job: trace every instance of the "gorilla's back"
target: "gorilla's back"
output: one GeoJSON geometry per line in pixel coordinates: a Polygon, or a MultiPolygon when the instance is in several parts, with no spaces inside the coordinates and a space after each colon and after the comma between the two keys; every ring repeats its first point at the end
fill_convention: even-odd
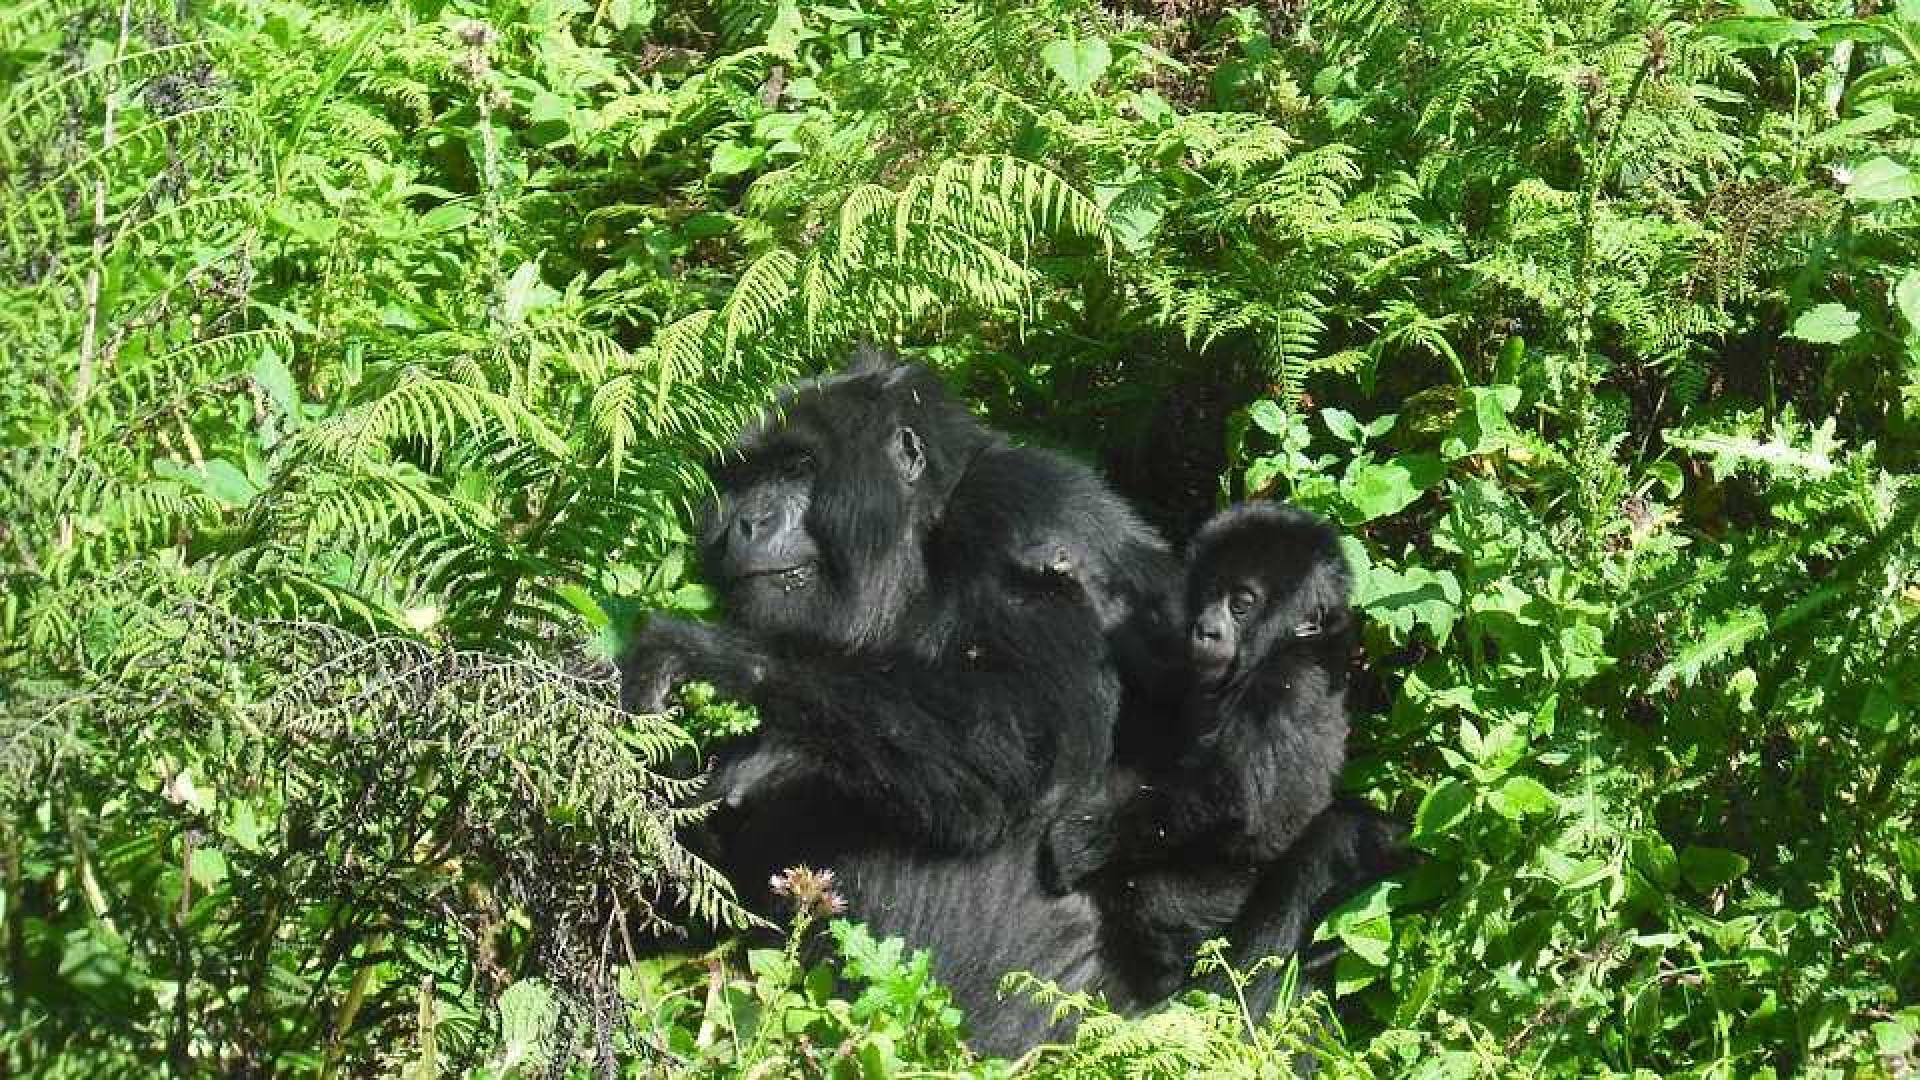
{"type": "MultiPolygon", "coordinates": [[[[1041,831],[1033,824],[980,853],[919,851],[911,841],[879,835],[869,814],[790,797],[761,804],[769,809],[757,829],[751,812],[737,817],[724,841],[729,879],[763,890],[770,875],[799,863],[834,871],[847,905],[845,917],[865,924],[877,937],[900,937],[912,948],[932,951],[935,973],[967,1017],[970,1047],[984,1054],[1014,1056],[1048,1039],[1066,1038],[1072,1027],[1050,1025],[1049,1009],[1020,995],[1000,996],[999,984],[1007,972],[1026,971],[1070,991],[1105,992],[1111,999],[1124,991],[1110,982],[1103,959],[1100,915],[1090,896],[1081,891],[1058,897],[1047,892],[1037,872],[1041,831]],[[807,801],[808,837],[797,843],[794,810],[807,801]]],[[[748,906],[780,921],[784,913],[770,907],[771,894],[742,896],[748,906]]]]}
{"type": "Polygon", "coordinates": [[[1118,988],[1104,985],[1099,913],[1086,893],[1052,896],[1039,883],[1037,838],[1021,837],[979,854],[886,853],[884,857],[850,859],[847,869],[849,916],[865,922],[877,934],[901,937],[912,946],[932,949],[935,970],[969,1020],[970,1046],[981,1053],[1014,1056],[1043,1041],[1067,1037],[1072,1028],[1049,1025],[1049,1009],[1018,993],[1002,997],[997,989],[1008,971],[1027,971],[1066,990],[1114,993],[1118,988]]]}

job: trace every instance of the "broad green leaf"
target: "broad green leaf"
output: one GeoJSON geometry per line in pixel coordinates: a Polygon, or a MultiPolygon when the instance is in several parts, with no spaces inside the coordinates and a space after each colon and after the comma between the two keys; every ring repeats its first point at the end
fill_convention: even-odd
{"type": "Polygon", "coordinates": [[[1849,201],[1872,203],[1895,201],[1913,197],[1920,189],[1909,169],[1883,156],[1877,157],[1853,167],[1846,179],[1844,194],[1849,201]]]}
{"type": "Polygon", "coordinates": [[[1041,49],[1041,59],[1050,71],[1071,91],[1077,94],[1087,94],[1111,64],[1112,57],[1108,42],[1103,38],[1095,37],[1082,40],[1072,37],[1056,39],[1041,49]]]}
{"type": "Polygon", "coordinates": [[[1721,38],[1739,48],[1760,48],[1775,52],[1787,44],[1814,40],[1813,27],[1797,20],[1767,16],[1732,16],[1708,21],[1695,30],[1698,35],[1721,38]]]}
{"type": "Polygon", "coordinates": [[[1684,486],[1684,475],[1675,463],[1663,460],[1651,463],[1647,468],[1648,473],[1660,486],[1662,492],[1667,499],[1679,498],[1684,486]]]}
{"type": "Polygon", "coordinates": [[[1352,512],[1341,516],[1345,524],[1357,525],[1396,513],[1410,505],[1444,476],[1446,467],[1433,456],[1414,454],[1375,463],[1357,463],[1345,477],[1340,489],[1352,512]]]}
{"type": "Polygon", "coordinates": [[[797,59],[799,45],[813,35],[807,31],[801,10],[793,0],[782,0],[766,33],[766,45],[771,54],[789,60],[797,59]]]}
{"type": "Polygon", "coordinates": [[[194,883],[203,888],[214,888],[226,881],[229,875],[229,866],[225,855],[216,847],[202,845],[195,847],[191,855],[189,872],[194,883]]]}
{"type": "Polygon", "coordinates": [[[1908,269],[1895,286],[1892,293],[1897,308],[1906,322],[1910,332],[1920,332],[1920,269],[1908,269]]]}
{"type": "Polygon", "coordinates": [[[1418,626],[1428,626],[1435,641],[1444,643],[1460,613],[1461,590],[1457,579],[1448,571],[1435,571],[1416,566],[1401,572],[1380,564],[1361,574],[1357,573],[1355,604],[1374,620],[1397,631],[1399,638],[1404,639],[1418,626]]]}
{"type": "Polygon", "coordinates": [[[1807,146],[1811,149],[1826,149],[1837,147],[1866,135],[1900,123],[1900,113],[1886,104],[1876,104],[1867,111],[1824,130],[1807,140],[1807,146]]]}
{"type": "Polygon", "coordinates": [[[1490,794],[1489,803],[1496,812],[1512,820],[1550,811],[1554,805],[1554,797],[1551,791],[1534,779],[1524,776],[1511,776],[1504,781],[1500,787],[1490,794]]]}
{"type": "Polygon", "coordinates": [[[1836,468],[1832,456],[1838,446],[1834,435],[1835,421],[1830,418],[1810,433],[1804,449],[1794,444],[1788,431],[1776,431],[1773,438],[1762,440],[1749,435],[1706,432],[1694,434],[1667,432],[1669,446],[1707,454],[1714,478],[1722,479],[1748,467],[1775,475],[1800,476],[1821,479],[1831,474],[1836,468]]]}
{"type": "Polygon", "coordinates": [[[752,974],[764,978],[778,977],[784,979],[788,973],[786,954],[782,949],[762,948],[764,949],[750,949],[747,953],[748,969],[752,974]]]}
{"type": "Polygon", "coordinates": [[[709,174],[716,177],[727,177],[747,172],[759,166],[767,154],[763,147],[746,145],[729,139],[714,146],[710,159],[709,174]]]}
{"type": "Polygon", "coordinates": [[[1411,1027],[1421,1015],[1439,987],[1444,971],[1441,966],[1429,966],[1422,970],[1405,990],[1401,999],[1394,1008],[1394,1024],[1403,1027],[1411,1027]]]}
{"type": "Polygon", "coordinates": [[[1390,920],[1384,916],[1361,921],[1351,922],[1344,925],[1338,933],[1339,940],[1351,951],[1374,966],[1385,967],[1391,959],[1392,933],[1390,920]]]}
{"type": "Polygon", "coordinates": [[[1105,212],[1113,235],[1123,249],[1136,254],[1146,251],[1151,245],[1151,237],[1162,221],[1167,201],[1165,193],[1156,181],[1149,177],[1123,184],[1105,185],[1095,188],[1095,200],[1105,212]]]}
{"type": "Polygon", "coordinates": [[[1465,1051],[1449,1051],[1437,1054],[1430,1054],[1421,1059],[1419,1065],[1402,1074],[1409,1080],[1473,1080],[1484,1075],[1481,1054],[1465,1051]]]}
{"type": "Polygon", "coordinates": [[[1629,846],[1629,859],[1636,870],[1652,884],[1663,890],[1672,888],[1679,880],[1678,863],[1671,845],[1662,837],[1656,834],[1642,834],[1633,838],[1629,846]]]}
{"type": "Polygon", "coordinates": [[[501,321],[510,326],[521,324],[528,313],[548,307],[560,298],[560,294],[543,282],[537,260],[528,260],[519,266],[504,287],[501,297],[501,321]]]}
{"type": "Polygon", "coordinates": [[[249,373],[282,416],[299,417],[300,397],[293,374],[270,344],[262,350],[249,373]]]}
{"type": "Polygon", "coordinates": [[[1753,697],[1758,688],[1758,674],[1750,667],[1742,667],[1734,672],[1728,679],[1727,684],[1728,691],[1742,712],[1752,713],[1754,707],[1753,697]]]}
{"type": "Polygon", "coordinates": [[[1250,464],[1245,472],[1244,483],[1247,491],[1253,493],[1264,492],[1280,475],[1282,468],[1282,461],[1276,457],[1263,457],[1250,464]]]}
{"type": "Polygon", "coordinates": [[[1473,793],[1464,783],[1449,777],[1427,793],[1416,812],[1412,840],[1417,846],[1428,847],[1439,838],[1447,834],[1467,816],[1473,802],[1473,793]]]}
{"type": "Polygon", "coordinates": [[[1749,863],[1746,857],[1736,852],[1711,847],[1689,846],[1682,851],[1679,857],[1680,870],[1687,882],[1702,892],[1708,892],[1738,879],[1746,873],[1749,863]]]}
{"type": "Polygon", "coordinates": [[[596,631],[606,629],[610,624],[610,618],[596,598],[593,591],[584,586],[571,582],[558,584],[555,588],[556,595],[585,620],[588,626],[596,631]]]}
{"type": "Polygon", "coordinates": [[[241,800],[231,800],[225,805],[226,815],[218,830],[219,835],[226,841],[246,852],[257,854],[261,852],[268,833],[251,803],[241,800]]]}
{"type": "Polygon", "coordinates": [[[1518,722],[1504,721],[1492,725],[1482,738],[1476,761],[1492,774],[1502,774],[1520,761],[1524,755],[1528,745],[1524,730],[1518,722]]]}
{"type": "Polygon", "coordinates": [[[1570,682],[1581,682],[1590,679],[1613,664],[1613,658],[1607,654],[1603,630],[1594,624],[1582,621],[1562,628],[1558,637],[1559,650],[1553,659],[1557,662],[1562,678],[1570,682]]]}
{"type": "Polygon", "coordinates": [[[1644,1037],[1651,1036],[1658,1030],[1662,1016],[1662,980],[1656,977],[1648,980],[1632,995],[1627,1011],[1627,1030],[1637,1036],[1644,1037]]]}
{"type": "Polygon", "coordinates": [[[1254,403],[1249,409],[1249,417],[1258,428],[1270,434],[1281,435],[1289,428],[1288,414],[1276,403],[1270,400],[1262,400],[1254,403]]]}
{"type": "Polygon", "coordinates": [[[1442,443],[1441,452],[1449,460],[1495,452],[1509,445],[1513,429],[1507,417],[1518,404],[1521,395],[1518,386],[1503,385],[1483,387],[1467,387],[1463,393],[1464,397],[1450,433],[1442,443]]]}
{"type": "Polygon", "coordinates": [[[1341,441],[1354,445],[1358,445],[1365,441],[1364,429],[1351,413],[1341,409],[1329,407],[1321,410],[1321,419],[1333,436],[1341,441]]]}
{"type": "Polygon", "coordinates": [[[1469,758],[1479,762],[1484,756],[1484,739],[1470,717],[1463,717],[1460,721],[1459,743],[1469,758]]]}
{"type": "Polygon", "coordinates": [[[1391,916],[1393,899],[1402,887],[1397,881],[1381,881],[1369,886],[1356,895],[1340,904],[1323,922],[1314,935],[1315,942],[1331,940],[1348,927],[1362,923],[1386,919],[1391,916]]]}
{"type": "Polygon", "coordinates": [[[1334,997],[1344,997],[1353,994],[1376,982],[1386,972],[1384,967],[1370,963],[1360,949],[1343,950],[1336,962],[1334,981],[1334,997]]]}
{"type": "Polygon", "coordinates": [[[213,459],[206,462],[203,469],[183,465],[170,460],[162,459],[154,464],[156,475],[178,480],[204,493],[229,508],[241,508],[250,503],[260,490],[237,465],[225,459],[213,459]]]}
{"type": "Polygon", "coordinates": [[[1790,336],[1815,344],[1839,344],[1855,336],[1859,331],[1860,315],[1838,303],[1826,303],[1817,306],[1796,318],[1789,332],[1790,336]]]}
{"type": "Polygon", "coordinates": [[[1518,380],[1526,352],[1526,340],[1517,334],[1506,338],[1497,356],[1495,367],[1495,379],[1498,384],[1512,384],[1518,380]]]}
{"type": "Polygon", "coordinates": [[[1171,105],[1159,93],[1149,88],[1137,92],[1129,99],[1135,113],[1144,122],[1151,125],[1163,124],[1175,119],[1177,114],[1171,105]]]}
{"type": "Polygon", "coordinates": [[[1615,876],[1613,864],[1610,860],[1596,857],[1576,860],[1556,851],[1544,848],[1537,851],[1537,858],[1542,868],[1550,879],[1566,891],[1578,891],[1590,888],[1615,876]]]}
{"type": "Polygon", "coordinates": [[[520,132],[521,138],[533,145],[543,146],[556,144],[571,139],[574,106],[571,100],[549,91],[542,91],[535,94],[527,108],[527,122],[520,132]]]}
{"type": "Polygon", "coordinates": [[[478,211],[470,201],[445,202],[420,216],[418,226],[421,231],[429,234],[452,230],[470,224],[478,218],[478,211]]]}
{"type": "Polygon", "coordinates": [[[1880,1022],[1872,1025],[1872,1030],[1879,1053],[1886,1059],[1895,1060],[1906,1058],[1915,1046],[1917,1036],[1915,1023],[1912,1019],[1902,1018],[1896,1021],[1880,1022]]]}

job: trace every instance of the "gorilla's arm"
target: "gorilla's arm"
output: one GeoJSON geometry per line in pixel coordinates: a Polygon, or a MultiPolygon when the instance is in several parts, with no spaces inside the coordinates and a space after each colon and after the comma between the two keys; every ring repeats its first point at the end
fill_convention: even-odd
{"type": "MultiPolygon", "coordinates": [[[[1263,1017],[1276,1003],[1285,981],[1281,967],[1256,968],[1263,957],[1298,955],[1302,963],[1298,995],[1329,988],[1338,943],[1313,944],[1313,931],[1334,909],[1367,886],[1411,868],[1416,856],[1406,845],[1407,826],[1356,798],[1341,798],[1315,817],[1289,850],[1266,868],[1229,936],[1233,946],[1229,958],[1236,971],[1256,971],[1251,983],[1239,989],[1253,1017],[1263,1017]]],[[[1236,989],[1218,972],[1188,984],[1216,994],[1233,994],[1236,989]]]]}
{"type": "Polygon", "coordinates": [[[1342,699],[1316,661],[1287,664],[1279,673],[1259,679],[1249,693],[1218,706],[1214,729],[1197,735],[1205,744],[1169,773],[1080,805],[1050,827],[1047,843],[1049,885],[1063,892],[1103,867],[1126,868],[1160,864],[1194,851],[1244,862],[1265,862],[1284,853],[1332,801],[1347,737],[1342,699]]]}
{"type": "Polygon", "coordinates": [[[746,758],[720,770],[721,799],[736,803],[753,799],[753,786],[772,778],[789,785],[800,775],[879,813],[876,823],[949,850],[984,851],[1027,815],[1063,758],[1070,754],[1075,765],[1105,760],[1117,685],[1088,644],[1098,631],[1075,623],[1075,609],[1047,603],[1011,612],[992,633],[963,634],[941,664],[899,650],[847,652],[784,639],[763,639],[729,628],[656,617],[641,629],[623,661],[623,683],[636,689],[628,707],[656,707],[644,694],[691,678],[712,682],[723,694],[755,705],[761,717],[761,740],[746,758]]]}
{"type": "Polygon", "coordinates": [[[1253,814],[1240,785],[1224,782],[1219,767],[1187,768],[1149,784],[1140,784],[1079,803],[1049,827],[1045,845],[1045,871],[1050,889],[1063,894],[1099,870],[1110,868],[1121,870],[1164,862],[1182,850],[1199,850],[1218,855],[1246,831],[1253,814]]]}

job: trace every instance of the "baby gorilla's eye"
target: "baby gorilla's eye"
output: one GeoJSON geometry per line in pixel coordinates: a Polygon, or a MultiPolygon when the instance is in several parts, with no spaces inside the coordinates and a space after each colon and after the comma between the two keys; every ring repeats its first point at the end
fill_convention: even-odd
{"type": "Polygon", "coordinates": [[[1297,624],[1292,631],[1292,635],[1296,638],[1308,638],[1319,636],[1322,631],[1321,624],[1316,620],[1309,620],[1297,624]]]}
{"type": "Polygon", "coordinates": [[[1231,591],[1228,598],[1229,610],[1236,618],[1245,616],[1254,608],[1257,598],[1252,590],[1242,587],[1231,591]]]}

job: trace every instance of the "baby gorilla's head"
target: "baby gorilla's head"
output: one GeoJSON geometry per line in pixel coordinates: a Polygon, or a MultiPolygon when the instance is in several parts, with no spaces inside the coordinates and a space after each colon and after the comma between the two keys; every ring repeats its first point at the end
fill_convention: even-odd
{"type": "Polygon", "coordinates": [[[1259,668],[1264,659],[1296,643],[1322,638],[1347,628],[1351,579],[1335,532],[1319,518],[1295,508],[1272,502],[1253,502],[1231,508],[1208,522],[1192,541],[1186,585],[1189,655],[1197,687],[1214,692],[1234,685],[1259,668]]]}

